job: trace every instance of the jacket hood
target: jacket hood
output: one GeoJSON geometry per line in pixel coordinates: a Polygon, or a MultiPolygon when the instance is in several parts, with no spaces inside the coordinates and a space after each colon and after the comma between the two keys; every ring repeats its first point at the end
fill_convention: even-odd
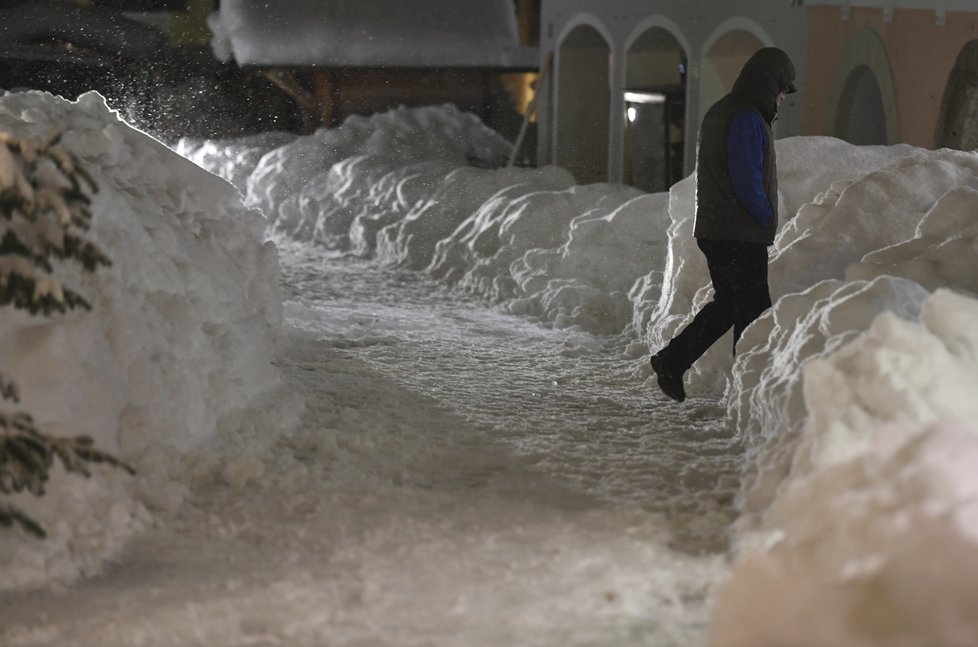
{"type": "Polygon", "coordinates": [[[794,91],[795,67],[789,56],[783,50],[773,47],[767,47],[759,50],[752,55],[744,65],[733,87],[733,93],[746,97],[761,113],[769,123],[773,121],[777,111],[777,95],[782,91],[789,93],[794,91]]]}

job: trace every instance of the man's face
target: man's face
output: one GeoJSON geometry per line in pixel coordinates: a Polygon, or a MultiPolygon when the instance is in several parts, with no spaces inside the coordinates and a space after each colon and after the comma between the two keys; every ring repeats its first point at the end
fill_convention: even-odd
{"type": "Polygon", "coordinates": [[[783,91],[777,95],[776,100],[777,106],[780,107],[780,106],[785,99],[787,94],[783,91]]]}

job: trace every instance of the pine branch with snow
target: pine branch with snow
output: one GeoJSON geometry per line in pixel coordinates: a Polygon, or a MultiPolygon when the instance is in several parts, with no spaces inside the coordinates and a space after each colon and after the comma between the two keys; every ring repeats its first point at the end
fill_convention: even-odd
{"type": "MultiPolygon", "coordinates": [[[[0,493],[11,494],[26,491],[36,496],[42,496],[56,457],[68,472],[88,477],[90,473],[86,463],[104,463],[123,469],[131,474],[136,474],[131,466],[111,455],[95,448],[93,440],[88,436],[65,437],[50,436],[39,431],[30,415],[23,413],[10,415],[0,412],[0,493]]],[[[10,527],[16,522],[29,532],[40,537],[47,536],[42,527],[17,508],[0,504],[0,526],[10,527]]]]}
{"type": "Polygon", "coordinates": [[[69,152],[59,146],[60,132],[44,138],[35,137],[19,139],[0,131],[0,268],[0,305],[10,304],[34,314],[49,314],[79,307],[88,308],[89,304],[80,294],[62,284],[53,274],[52,259],[75,261],[90,273],[100,265],[109,265],[111,260],[85,235],[91,224],[90,199],[86,192],[97,192],[97,184],[69,152]]]}
{"type": "Polygon", "coordinates": [[[11,400],[15,402],[19,402],[19,391],[15,382],[4,374],[0,372],[0,399],[11,400]]]}
{"type": "MultiPolygon", "coordinates": [[[[100,265],[110,265],[110,259],[86,236],[92,220],[89,194],[98,191],[96,183],[71,153],[59,146],[60,132],[46,137],[17,138],[0,131],[0,306],[7,305],[36,314],[62,313],[75,308],[91,309],[89,302],[54,276],[54,261],[74,261],[86,272],[94,272],[100,265]]],[[[104,463],[135,473],[131,467],[113,456],[95,448],[92,439],[86,436],[52,437],[38,429],[30,415],[22,412],[10,413],[0,409],[0,494],[12,494],[25,491],[41,497],[56,457],[69,473],[90,476],[87,463],[104,463]]],[[[44,529],[28,515],[12,505],[0,503],[0,526],[10,527],[17,525],[37,537],[45,537],[44,529]]],[[[13,379],[0,372],[0,398],[19,403],[19,392],[13,379]]]]}

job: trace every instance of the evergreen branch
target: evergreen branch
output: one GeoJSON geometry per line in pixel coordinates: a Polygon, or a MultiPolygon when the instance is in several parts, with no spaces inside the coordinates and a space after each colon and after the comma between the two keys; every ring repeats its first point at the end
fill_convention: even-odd
{"type": "Polygon", "coordinates": [[[0,398],[16,402],[20,402],[19,390],[15,382],[4,374],[0,372],[0,398]]]}
{"type": "Polygon", "coordinates": [[[93,439],[84,435],[70,438],[51,438],[51,448],[69,471],[80,473],[87,476],[89,472],[83,463],[91,463],[104,464],[121,469],[134,476],[137,472],[132,466],[111,454],[95,448],[93,439]]]}
{"type": "Polygon", "coordinates": [[[55,456],[59,459],[67,471],[89,477],[90,473],[87,463],[105,464],[125,471],[133,476],[137,472],[131,465],[109,453],[95,448],[93,439],[87,436],[66,437],[50,436],[39,431],[29,415],[20,413],[10,418],[0,413],[0,492],[10,494],[26,490],[38,495],[43,494],[43,484],[49,479],[55,456]]]}
{"type": "Polygon", "coordinates": [[[0,526],[9,528],[16,524],[20,525],[24,530],[38,538],[42,539],[47,537],[46,533],[40,525],[16,507],[0,504],[0,526]]]}
{"type": "MultiPolygon", "coordinates": [[[[133,467],[109,453],[96,449],[93,440],[89,436],[64,437],[50,436],[39,431],[30,415],[20,412],[10,417],[0,411],[0,493],[11,494],[26,491],[38,496],[44,495],[44,484],[49,480],[55,457],[61,462],[67,472],[90,477],[89,464],[104,464],[121,469],[134,476],[136,472],[133,467]]],[[[0,526],[10,527],[16,520],[25,530],[40,537],[45,537],[43,528],[18,510],[0,504],[0,526]]]]}
{"type": "Polygon", "coordinates": [[[64,246],[63,257],[73,259],[80,263],[86,271],[94,272],[99,265],[111,266],[111,260],[95,245],[86,239],[73,233],[66,233],[64,237],[64,246]]]}
{"type": "Polygon", "coordinates": [[[55,251],[52,247],[44,250],[44,254],[38,254],[32,251],[16,233],[11,229],[7,229],[0,241],[0,257],[4,256],[19,257],[27,259],[35,266],[39,268],[47,274],[53,273],[53,267],[47,257],[55,251]]]}
{"type": "Polygon", "coordinates": [[[86,310],[91,310],[91,304],[80,294],[68,288],[64,288],[63,291],[65,305],[70,309],[74,309],[78,308],[86,310]]]}
{"type": "Polygon", "coordinates": [[[53,452],[49,445],[49,440],[37,430],[31,417],[26,414],[20,413],[10,417],[0,413],[0,492],[10,494],[26,490],[38,496],[44,495],[43,483],[48,480],[50,469],[53,463],[53,452]]]}
{"type": "Polygon", "coordinates": [[[78,308],[87,310],[91,310],[91,305],[82,295],[71,289],[52,282],[51,288],[44,291],[39,291],[37,280],[32,276],[26,276],[15,270],[5,276],[0,273],[0,306],[12,305],[16,308],[28,311],[32,316],[40,313],[47,316],[55,312],[63,314],[69,310],[78,308]]]}
{"type": "MultiPolygon", "coordinates": [[[[77,261],[85,272],[94,272],[99,265],[111,265],[110,259],[85,234],[91,225],[90,194],[99,190],[96,182],[69,151],[59,147],[62,132],[56,131],[44,137],[17,138],[0,130],[0,301],[0,306],[9,305],[36,314],[64,313],[67,309],[92,307],[82,295],[64,286],[53,275],[52,259],[77,261]]],[[[41,497],[55,460],[60,461],[67,472],[89,477],[89,464],[101,463],[135,474],[131,466],[109,453],[96,449],[90,436],[55,437],[38,430],[31,416],[25,413],[9,415],[0,410],[0,493],[9,494],[26,491],[41,497]]],[[[17,508],[0,503],[0,527],[10,527],[16,524],[37,537],[47,536],[41,526],[17,508]]],[[[0,396],[18,402],[19,396],[15,382],[0,373],[0,396]]]]}
{"type": "Polygon", "coordinates": [[[59,144],[61,140],[63,134],[63,130],[52,130],[46,137],[42,150],[46,151],[59,144]]]}
{"type": "Polygon", "coordinates": [[[99,189],[98,185],[85,168],[76,164],[74,168],[74,173],[69,175],[72,177],[80,177],[88,186],[90,193],[97,193],[99,189]]]}

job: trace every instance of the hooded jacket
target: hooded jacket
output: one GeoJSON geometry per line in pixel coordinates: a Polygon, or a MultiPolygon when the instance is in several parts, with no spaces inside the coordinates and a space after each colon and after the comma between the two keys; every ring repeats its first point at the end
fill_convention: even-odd
{"type": "Polygon", "coordinates": [[[777,187],[776,160],[772,125],[777,115],[777,97],[780,92],[794,92],[794,66],[787,54],[778,48],[759,49],[744,65],[731,92],[718,101],[705,115],[700,128],[697,155],[696,205],[694,236],[707,239],[772,244],[777,230],[777,187]]]}

